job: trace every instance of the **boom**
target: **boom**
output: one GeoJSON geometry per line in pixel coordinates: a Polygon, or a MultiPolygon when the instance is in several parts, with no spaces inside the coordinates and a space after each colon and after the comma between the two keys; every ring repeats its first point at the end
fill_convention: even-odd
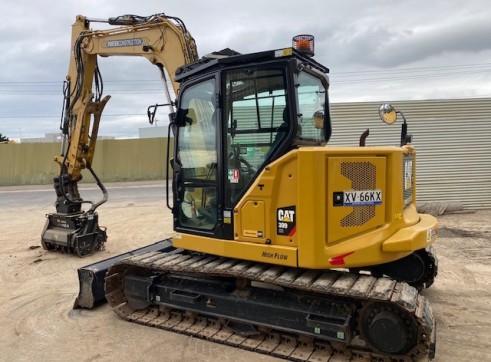
{"type": "MultiPolygon", "coordinates": [[[[66,78],[64,94],[64,114],[60,128],[63,134],[63,140],[61,152],[55,159],[59,166],[59,176],[54,178],[54,186],[57,196],[56,206],[57,214],[48,215],[48,220],[42,235],[43,245],[47,250],[60,247],[75,251],[70,241],[73,237],[63,236],[63,244],[59,245],[60,232],[65,235],[67,228],[62,225],[70,225],[68,229],[81,229],[85,225],[84,218],[88,217],[97,219],[95,209],[107,200],[107,192],[92,168],[92,162],[95,150],[101,115],[110,96],[103,97],[103,83],[97,61],[99,56],[105,57],[114,56],[137,56],[146,58],[160,69],[170,113],[175,109],[167,84],[166,72],[171,78],[170,80],[175,94],[177,94],[179,86],[173,79],[176,69],[185,64],[196,61],[198,57],[195,41],[180,19],[162,14],[148,16],[124,15],[106,20],[92,19],[79,15],[72,27],[71,54],[68,74],[66,78]],[[78,191],[78,183],[82,178],[81,170],[87,168],[96,180],[104,195],[102,200],[96,203],[82,200],[78,191]],[[103,22],[118,27],[104,30],[91,30],[90,24],[103,22]],[[92,204],[89,210],[82,213],[81,208],[82,203],[92,204]],[[70,222],[65,218],[71,214],[70,222]],[[55,231],[60,226],[61,231],[55,231]]],[[[81,236],[86,233],[97,233],[99,240],[105,241],[106,236],[96,223],[86,231],[82,232],[81,236]]]]}
{"type": "MultiPolygon", "coordinates": [[[[112,25],[123,25],[117,28],[106,30],[90,30],[89,26],[92,20],[80,15],[76,19],[72,29],[72,53],[67,78],[70,92],[67,101],[67,110],[63,128],[70,144],[70,148],[65,161],[64,152],[61,157],[57,157],[57,161],[61,166],[65,165],[72,181],[79,180],[81,169],[90,165],[93,157],[100,117],[100,113],[109,98],[101,99],[102,93],[102,81],[97,64],[97,56],[138,56],[146,58],[160,69],[169,104],[173,104],[167,87],[165,71],[172,77],[178,67],[198,59],[197,49],[193,38],[184,25],[179,19],[160,14],[147,17],[140,17],[132,15],[127,15],[109,19],[107,22],[112,25]],[[90,113],[95,115],[94,122],[91,126],[90,113]],[[96,95],[92,93],[94,80],[96,84],[96,95]],[[89,141],[89,129],[93,130],[89,141]]],[[[171,77],[171,82],[174,92],[178,92],[178,85],[171,77]]]]}

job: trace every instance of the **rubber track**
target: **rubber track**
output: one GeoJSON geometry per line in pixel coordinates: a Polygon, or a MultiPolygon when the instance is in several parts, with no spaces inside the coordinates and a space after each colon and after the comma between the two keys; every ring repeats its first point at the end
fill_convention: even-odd
{"type": "Polygon", "coordinates": [[[113,310],[124,319],[134,322],[190,335],[241,348],[296,361],[398,361],[418,361],[428,356],[433,357],[435,337],[435,322],[427,299],[410,286],[384,277],[380,278],[338,271],[320,271],[286,267],[213,256],[172,253],[152,252],[128,258],[112,266],[107,273],[105,284],[106,296],[113,310]],[[208,276],[226,276],[277,284],[287,288],[313,292],[319,295],[338,296],[359,301],[364,305],[379,301],[389,302],[408,313],[415,320],[419,330],[419,344],[403,356],[386,356],[371,351],[362,343],[347,345],[319,340],[314,340],[311,336],[289,334],[278,331],[268,332],[248,338],[235,333],[215,318],[161,306],[151,306],[142,310],[136,310],[129,306],[123,291],[124,274],[136,269],[143,269],[152,273],[195,273],[208,276]]]}
{"type": "Polygon", "coordinates": [[[435,279],[438,273],[438,261],[436,253],[434,246],[430,246],[426,248],[427,254],[427,256],[432,264],[433,264],[433,268],[429,271],[428,270],[427,278],[424,284],[425,284],[424,289],[430,288],[429,287],[434,283],[434,279],[435,279]]]}

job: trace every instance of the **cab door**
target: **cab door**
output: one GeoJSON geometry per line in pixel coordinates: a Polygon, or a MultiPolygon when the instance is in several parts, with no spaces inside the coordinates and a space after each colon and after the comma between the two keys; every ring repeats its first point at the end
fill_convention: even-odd
{"type": "Polygon", "coordinates": [[[174,229],[179,231],[216,236],[219,231],[218,222],[219,201],[218,188],[218,170],[217,133],[216,128],[217,120],[216,103],[216,78],[209,78],[184,87],[179,100],[179,107],[176,117],[177,130],[175,136],[174,177],[173,181],[174,207],[174,229]]]}

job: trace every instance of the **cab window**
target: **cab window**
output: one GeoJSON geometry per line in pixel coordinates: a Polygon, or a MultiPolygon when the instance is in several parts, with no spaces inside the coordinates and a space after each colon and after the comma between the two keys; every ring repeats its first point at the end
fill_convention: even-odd
{"type": "Polygon", "coordinates": [[[236,203],[271,155],[288,135],[289,126],[286,85],[285,75],[283,69],[246,68],[226,72],[224,85],[225,89],[224,122],[226,126],[224,131],[226,166],[225,186],[226,190],[226,205],[230,206],[236,203]]]}
{"type": "Polygon", "coordinates": [[[299,138],[302,140],[318,142],[325,142],[325,134],[324,130],[326,117],[323,116],[329,111],[324,107],[328,104],[327,95],[327,89],[320,79],[302,70],[297,78],[298,86],[296,89],[297,95],[297,106],[299,117],[299,138]]]}

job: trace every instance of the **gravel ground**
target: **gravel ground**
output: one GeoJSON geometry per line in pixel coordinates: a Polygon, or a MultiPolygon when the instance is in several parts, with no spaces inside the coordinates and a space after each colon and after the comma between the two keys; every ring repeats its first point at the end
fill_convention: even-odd
{"type": "MultiPolygon", "coordinates": [[[[71,310],[78,291],[77,268],[120,253],[155,242],[170,236],[172,226],[170,213],[164,205],[162,198],[149,198],[141,202],[125,198],[107,203],[99,209],[101,223],[108,228],[109,240],[105,251],[82,259],[74,256],[47,252],[39,247],[40,234],[44,225],[46,213],[54,211],[52,204],[46,204],[44,198],[32,198],[32,203],[21,203],[17,207],[12,201],[24,194],[22,190],[32,190],[32,194],[49,187],[0,188],[0,360],[13,361],[238,361],[246,360],[273,361],[278,359],[174,333],[129,323],[119,319],[106,304],[93,310],[71,310]]],[[[491,361],[491,209],[472,212],[439,216],[439,239],[436,245],[439,262],[439,274],[434,285],[424,293],[430,301],[437,321],[437,361],[491,361]]]]}

